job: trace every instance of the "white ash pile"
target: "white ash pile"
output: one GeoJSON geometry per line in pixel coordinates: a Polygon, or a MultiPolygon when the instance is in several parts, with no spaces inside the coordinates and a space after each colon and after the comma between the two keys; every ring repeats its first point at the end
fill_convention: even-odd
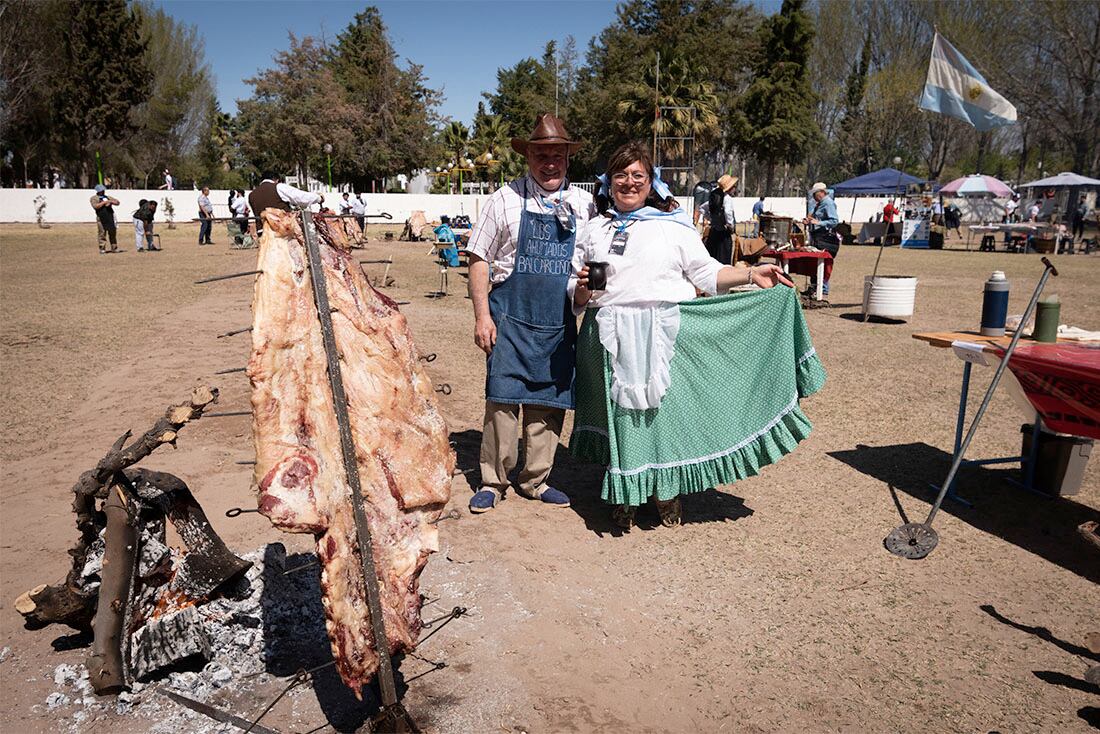
{"type": "Polygon", "coordinates": [[[150,719],[150,731],[177,731],[185,721],[187,731],[217,732],[223,727],[157,693],[159,689],[170,689],[195,700],[222,704],[222,708],[231,708],[256,687],[332,660],[324,623],[319,584],[320,569],[313,554],[288,555],[282,544],[276,543],[242,556],[253,565],[233,586],[218,597],[156,618],[154,634],[148,624],[133,634],[132,651],[135,680],[130,691],[113,698],[95,696],[83,665],[58,664],[51,675],[57,688],[43,703],[54,714],[72,718],[72,729],[76,732],[94,721],[122,714],[150,719]],[[151,647],[157,644],[166,645],[171,653],[151,647]]]}

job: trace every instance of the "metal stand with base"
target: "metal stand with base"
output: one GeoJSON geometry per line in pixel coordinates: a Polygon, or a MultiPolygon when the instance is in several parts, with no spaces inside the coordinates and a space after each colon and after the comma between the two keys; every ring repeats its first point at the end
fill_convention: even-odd
{"type": "MultiPolygon", "coordinates": [[[[938,536],[931,525],[963,461],[963,456],[971,441],[1022,335],[1022,328],[1017,328],[995,373],[978,410],[964,438],[957,448],[952,465],[926,520],[922,523],[906,523],[894,529],[883,541],[885,548],[895,555],[910,559],[923,559],[938,545],[938,536]]],[[[1057,271],[1047,258],[1043,257],[1044,271],[1020,322],[1025,325],[1033,313],[1046,282],[1051,275],[1057,276],[1057,271]]],[[[1033,443],[1033,456],[1038,442],[1037,435],[1033,443]]],[[[962,406],[965,407],[965,394],[962,406]]]]}

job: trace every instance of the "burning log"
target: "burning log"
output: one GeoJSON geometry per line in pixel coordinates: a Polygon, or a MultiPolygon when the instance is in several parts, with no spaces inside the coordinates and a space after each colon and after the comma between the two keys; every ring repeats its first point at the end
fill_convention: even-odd
{"type": "Polygon", "coordinates": [[[69,553],[73,560],[71,568],[64,582],[53,585],[40,585],[20,596],[15,603],[16,609],[23,615],[27,628],[36,629],[55,623],[65,624],[79,631],[89,631],[96,606],[98,588],[88,589],[83,580],[83,570],[86,564],[89,547],[95,542],[107,519],[96,504],[97,500],[107,498],[109,484],[117,473],[145,458],[165,442],[174,445],[179,431],[185,424],[200,417],[205,409],[217,400],[218,391],[211,387],[199,387],[194,390],[188,403],[170,407],[152,428],[127,447],[123,447],[132,434],[128,431],[120,437],[94,469],[84,472],[73,487],[73,508],[80,537],[69,553]]]}
{"type": "Polygon", "coordinates": [[[105,552],[103,560],[102,582],[98,595],[99,601],[93,622],[94,640],[92,652],[86,661],[91,685],[98,694],[116,693],[126,688],[130,680],[126,651],[127,629],[139,554],[138,549],[137,508],[124,492],[121,481],[109,488],[103,511],[106,516],[105,552]]]}
{"type": "Polygon", "coordinates": [[[200,658],[205,661],[210,659],[212,644],[202,616],[194,605],[183,609],[151,619],[134,634],[132,660],[133,679],[143,679],[158,671],[192,658],[200,658]]]}
{"type": "Polygon", "coordinates": [[[222,584],[247,570],[251,565],[231,552],[212,528],[204,512],[185,483],[173,474],[140,469],[127,470],[126,475],[132,482],[137,496],[144,504],[154,507],[172,522],[189,551],[177,569],[170,586],[171,590],[195,598],[205,597],[222,584]]]}

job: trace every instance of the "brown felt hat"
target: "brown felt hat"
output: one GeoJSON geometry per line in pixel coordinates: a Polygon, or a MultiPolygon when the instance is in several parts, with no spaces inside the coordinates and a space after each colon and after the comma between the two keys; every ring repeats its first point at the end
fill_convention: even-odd
{"type": "Polygon", "coordinates": [[[514,150],[522,155],[526,155],[528,146],[537,145],[568,145],[568,152],[572,154],[581,147],[583,143],[571,139],[561,119],[552,114],[544,113],[537,117],[534,130],[528,139],[518,138],[511,138],[511,144],[514,150]]]}

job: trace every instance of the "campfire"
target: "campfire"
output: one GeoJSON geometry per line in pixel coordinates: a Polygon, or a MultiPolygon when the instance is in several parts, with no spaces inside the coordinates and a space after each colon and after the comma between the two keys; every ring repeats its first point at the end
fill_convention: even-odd
{"type": "Polygon", "coordinates": [[[39,586],[21,595],[15,604],[30,629],[59,623],[93,636],[92,650],[86,661],[91,688],[100,695],[130,690],[136,683],[193,657],[209,660],[212,646],[196,608],[221,594],[248,571],[252,564],[232,553],[213,529],[185,482],[174,475],[133,466],[164,444],[175,445],[180,430],[218,400],[218,391],[210,387],[195,388],[188,402],[170,407],[151,429],[129,444],[131,432],[122,435],[95,468],[83,473],[73,487],[73,506],[79,538],[69,552],[73,563],[65,579],[57,584],[39,586]],[[184,551],[169,548],[166,539],[167,523],[171,523],[187,547],[184,551]]]}

